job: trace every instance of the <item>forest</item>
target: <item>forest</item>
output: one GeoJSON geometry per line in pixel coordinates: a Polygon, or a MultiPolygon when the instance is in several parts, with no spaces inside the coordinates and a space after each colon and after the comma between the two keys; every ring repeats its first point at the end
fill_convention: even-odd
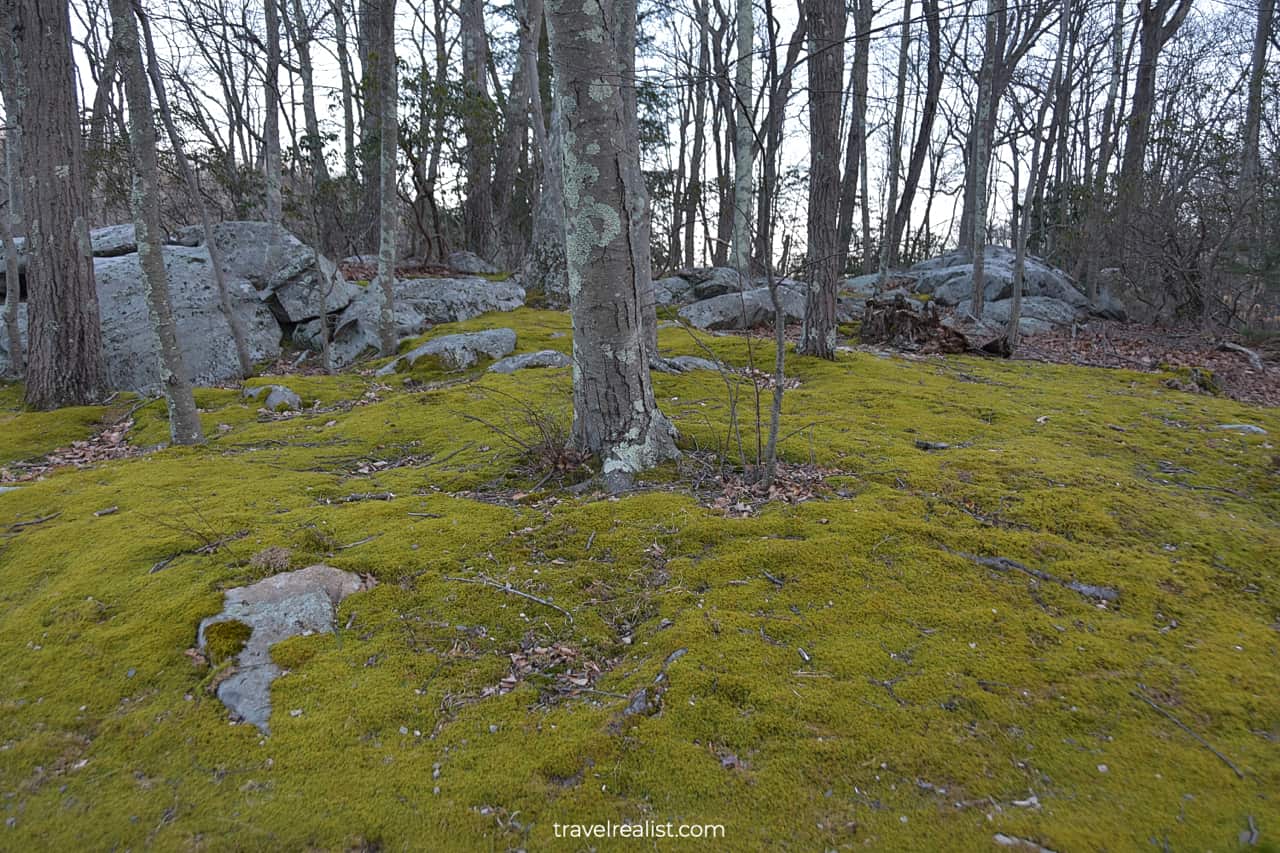
{"type": "Polygon", "coordinates": [[[0,0],[0,849],[443,850],[1205,850],[1280,847],[1280,31],[1275,0],[246,0],[0,0]]]}

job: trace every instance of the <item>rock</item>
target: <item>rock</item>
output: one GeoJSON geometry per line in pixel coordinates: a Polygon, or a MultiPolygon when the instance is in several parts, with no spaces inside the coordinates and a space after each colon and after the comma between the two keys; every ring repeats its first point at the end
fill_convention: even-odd
{"type": "Polygon", "coordinates": [[[686,279],[679,276],[672,276],[653,281],[656,305],[683,304],[689,300],[693,285],[686,279]]]}
{"type": "Polygon", "coordinates": [[[876,295],[879,278],[879,273],[871,273],[845,279],[839,289],[839,293],[859,296],[866,298],[876,295]]]}
{"type": "Polygon", "coordinates": [[[379,261],[379,256],[376,254],[358,254],[343,258],[341,262],[343,265],[360,266],[372,266],[376,267],[379,261]]]}
{"type": "Polygon", "coordinates": [[[1089,306],[1089,314],[1104,319],[1122,322],[1128,322],[1128,312],[1123,302],[1108,291],[1100,290],[1094,300],[1089,306]]]}
{"type": "Polygon", "coordinates": [[[1268,431],[1256,425],[1240,423],[1241,424],[1221,424],[1216,426],[1215,429],[1229,431],[1233,431],[1247,434],[1266,435],[1268,431]]]}
{"type": "MultiPolygon", "coordinates": [[[[680,317],[695,327],[706,330],[742,330],[773,323],[774,310],[768,288],[758,288],[738,293],[731,293],[699,301],[682,307],[679,311],[680,317]]],[[[805,309],[805,297],[803,292],[791,287],[779,287],[779,298],[788,322],[797,322],[803,320],[805,309]]]]}
{"type": "MultiPolygon", "coordinates": [[[[207,250],[166,245],[163,250],[178,334],[186,366],[197,386],[216,384],[239,376],[239,364],[229,325],[222,312],[207,250]]],[[[160,388],[158,345],[151,324],[137,253],[115,257],[95,259],[95,270],[109,380],[113,389],[153,393],[160,388]]],[[[251,355],[256,360],[275,358],[280,352],[280,330],[270,311],[246,280],[230,277],[227,283],[231,293],[232,308],[244,326],[251,355]]],[[[0,334],[0,371],[7,367],[8,358],[6,338],[0,334]]],[[[26,329],[26,304],[21,305],[19,316],[21,328],[26,329]]]]}
{"type": "Polygon", "coordinates": [[[243,396],[248,399],[262,400],[261,406],[272,412],[285,411],[297,411],[302,409],[303,405],[300,396],[286,386],[273,384],[247,388],[243,389],[243,396]]]}
{"type": "Polygon", "coordinates": [[[0,494],[3,494],[19,490],[19,487],[15,486],[0,486],[0,494]]]}
{"type": "MultiPolygon", "coordinates": [[[[965,253],[953,252],[915,265],[908,273],[917,276],[915,292],[928,293],[941,305],[952,306],[972,296],[973,268],[965,253]]],[[[1076,308],[1084,308],[1088,301],[1065,272],[1049,266],[1042,260],[1028,255],[1026,259],[1024,278],[1024,296],[1043,296],[1066,302],[1076,308]]],[[[990,302],[1010,298],[1012,290],[1014,253],[1006,247],[988,246],[985,256],[985,299],[990,302]]]]}
{"type": "MultiPolygon", "coordinates": [[[[330,313],[343,309],[356,297],[361,288],[345,280],[334,264],[303,243],[294,235],[281,229],[273,257],[271,253],[272,225],[259,221],[233,221],[214,224],[214,239],[222,253],[224,270],[227,274],[248,280],[269,305],[280,322],[287,325],[301,323],[318,317],[322,309],[330,313]]],[[[178,231],[173,240],[180,245],[199,246],[207,243],[201,226],[189,226],[178,231]]]]}
{"type": "MultiPolygon", "coordinates": [[[[1023,297],[1019,329],[1022,334],[1040,334],[1051,330],[1055,327],[1069,327],[1079,316],[1081,312],[1070,304],[1047,297],[1023,297]]],[[[1003,326],[1008,324],[1012,302],[1011,298],[985,303],[982,321],[1003,326]]],[[[956,317],[963,320],[970,314],[972,303],[967,299],[956,305],[956,317]]]]}
{"type": "Polygon", "coordinates": [[[555,350],[543,350],[536,352],[503,358],[489,366],[488,371],[497,373],[508,374],[520,369],[537,368],[558,368],[570,366],[571,360],[567,355],[555,350]]]}
{"type": "MultiPolygon", "coordinates": [[[[470,319],[492,311],[510,311],[523,306],[526,294],[523,288],[515,281],[492,281],[482,278],[433,278],[397,279],[393,287],[394,315],[398,339],[420,335],[433,325],[470,319]]],[[[381,289],[371,286],[359,289],[359,293],[331,324],[331,353],[335,367],[346,367],[368,350],[377,350],[380,344],[378,330],[382,301],[381,289]]],[[[294,340],[318,351],[321,347],[319,319],[300,325],[294,332],[294,340]]]]}
{"type": "Polygon", "coordinates": [[[669,358],[664,358],[652,361],[651,368],[661,373],[674,374],[681,374],[696,370],[719,371],[720,367],[715,362],[705,358],[690,356],[676,356],[669,358]]]}
{"type": "Polygon", "coordinates": [[[323,565],[314,565],[303,569],[272,576],[250,586],[230,589],[225,593],[223,612],[201,621],[196,645],[203,651],[206,647],[206,631],[214,624],[233,621],[242,623],[252,629],[247,642],[236,658],[234,673],[218,685],[217,696],[239,719],[253,724],[266,734],[269,730],[270,706],[270,685],[282,672],[271,658],[270,649],[275,644],[290,637],[311,633],[333,633],[336,608],[344,598],[369,587],[358,575],[323,565]]]}
{"type": "Polygon", "coordinates": [[[445,265],[450,269],[456,272],[468,275],[479,275],[496,274],[500,270],[471,251],[453,251],[445,259],[445,265]]]}
{"type": "Polygon", "coordinates": [[[475,332],[447,335],[432,339],[391,362],[378,370],[376,375],[387,376],[411,367],[424,358],[434,359],[444,370],[461,370],[475,365],[481,358],[498,359],[513,351],[516,343],[516,333],[511,329],[503,328],[475,332]]]}
{"type": "Polygon", "coordinates": [[[90,239],[92,254],[96,257],[116,257],[137,252],[136,229],[133,223],[122,224],[107,226],[91,230],[90,239]]]}
{"type": "Polygon", "coordinates": [[[752,289],[750,281],[744,282],[739,276],[736,270],[724,267],[709,267],[680,272],[679,276],[690,284],[689,297],[696,301],[752,289]]]}

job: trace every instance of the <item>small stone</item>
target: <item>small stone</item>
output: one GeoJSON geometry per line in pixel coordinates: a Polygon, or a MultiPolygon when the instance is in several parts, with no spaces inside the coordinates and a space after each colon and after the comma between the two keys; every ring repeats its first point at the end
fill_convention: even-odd
{"type": "Polygon", "coordinates": [[[1107,773],[1109,769],[1106,764],[1099,764],[1097,767],[1098,772],[1103,773],[1107,773]]]}
{"type": "Polygon", "coordinates": [[[489,733],[493,734],[498,732],[499,728],[496,724],[489,724],[489,733]]]}
{"type": "Polygon", "coordinates": [[[131,679],[135,676],[137,671],[136,668],[131,668],[126,672],[126,677],[131,679]]]}
{"type": "Polygon", "coordinates": [[[300,717],[303,713],[303,709],[293,709],[289,712],[291,717],[300,717]]]}
{"type": "Polygon", "coordinates": [[[407,727],[403,726],[402,725],[399,729],[399,733],[402,735],[407,735],[408,731],[407,727]]]}
{"type": "Polygon", "coordinates": [[[1218,424],[1215,428],[1219,430],[1232,431],[1250,434],[1264,435],[1268,433],[1264,428],[1251,424],[1240,423],[1238,424],[1218,424]]]}

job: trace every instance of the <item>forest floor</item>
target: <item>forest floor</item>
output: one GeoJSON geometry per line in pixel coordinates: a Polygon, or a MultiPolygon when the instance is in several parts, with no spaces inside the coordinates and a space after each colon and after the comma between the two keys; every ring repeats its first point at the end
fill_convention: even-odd
{"type": "MultiPolygon", "coordinates": [[[[131,400],[46,414],[22,412],[20,387],[0,385],[0,488],[0,561],[0,849],[632,849],[636,840],[557,840],[554,824],[650,821],[724,825],[723,849],[1034,850],[1226,849],[1280,841],[1280,410],[1189,390],[1184,368],[1148,372],[966,357],[906,357],[849,348],[834,363],[789,356],[780,488],[763,497],[719,468],[739,458],[729,399],[734,392],[745,452],[754,448],[755,385],[747,372],[654,375],[659,402],[680,430],[686,459],[653,472],[622,497],[563,490],[547,455],[525,450],[538,425],[569,423],[569,370],[257,377],[248,384],[286,383],[307,402],[301,413],[259,411],[234,388],[198,390],[208,445],[167,450],[164,405],[131,400]],[[223,590],[320,562],[377,579],[341,604],[337,631],[278,644],[270,736],[234,722],[209,689],[215,675],[192,649],[200,620],[221,610],[223,590]]],[[[525,309],[432,330],[514,327],[520,352],[570,348],[566,314],[525,309]]],[[[664,354],[705,355],[704,345],[733,367],[770,362],[761,341],[665,329],[659,338],[664,354]]]]}

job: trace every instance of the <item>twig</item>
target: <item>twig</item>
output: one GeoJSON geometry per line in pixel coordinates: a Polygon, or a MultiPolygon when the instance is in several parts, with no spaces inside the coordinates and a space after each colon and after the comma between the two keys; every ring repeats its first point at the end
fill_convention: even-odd
{"type": "Polygon", "coordinates": [[[58,518],[62,513],[56,512],[50,515],[36,518],[31,520],[13,523],[8,528],[8,532],[14,532],[29,527],[41,524],[58,518]]]}
{"type": "Polygon", "coordinates": [[[378,501],[392,501],[396,496],[390,492],[380,492],[378,493],[354,493],[341,498],[329,499],[322,499],[322,502],[327,504],[338,503],[349,503],[373,500],[378,501]]]}
{"type": "Polygon", "coordinates": [[[980,565],[1002,572],[1016,570],[1043,581],[1057,584],[1076,592],[1086,597],[1111,602],[1118,600],[1119,594],[1117,590],[1106,586],[1087,584],[1072,580],[1065,580],[1045,571],[1026,566],[1016,561],[1003,557],[985,557],[952,550],[944,546],[944,550],[972,561],[980,565]]]}
{"type": "Polygon", "coordinates": [[[514,588],[509,583],[503,584],[482,575],[476,578],[466,578],[454,576],[444,576],[444,580],[482,585],[497,589],[538,603],[553,609],[563,614],[571,625],[574,621],[573,616],[569,611],[550,601],[514,588]]]}
{"type": "Polygon", "coordinates": [[[1264,372],[1265,368],[1262,360],[1259,354],[1238,344],[1231,342],[1223,342],[1218,345],[1219,350],[1231,352],[1241,355],[1248,361],[1252,369],[1259,372],[1264,372]]]}
{"type": "Polygon", "coordinates": [[[381,534],[372,534],[349,544],[340,546],[337,550],[345,550],[357,547],[371,541],[381,534]]]}
{"type": "Polygon", "coordinates": [[[1190,735],[1231,769],[1240,780],[1245,779],[1245,774],[1227,757],[1170,712],[1157,704],[1139,691],[1130,691],[1130,695],[1148,705],[1190,735]]]}

